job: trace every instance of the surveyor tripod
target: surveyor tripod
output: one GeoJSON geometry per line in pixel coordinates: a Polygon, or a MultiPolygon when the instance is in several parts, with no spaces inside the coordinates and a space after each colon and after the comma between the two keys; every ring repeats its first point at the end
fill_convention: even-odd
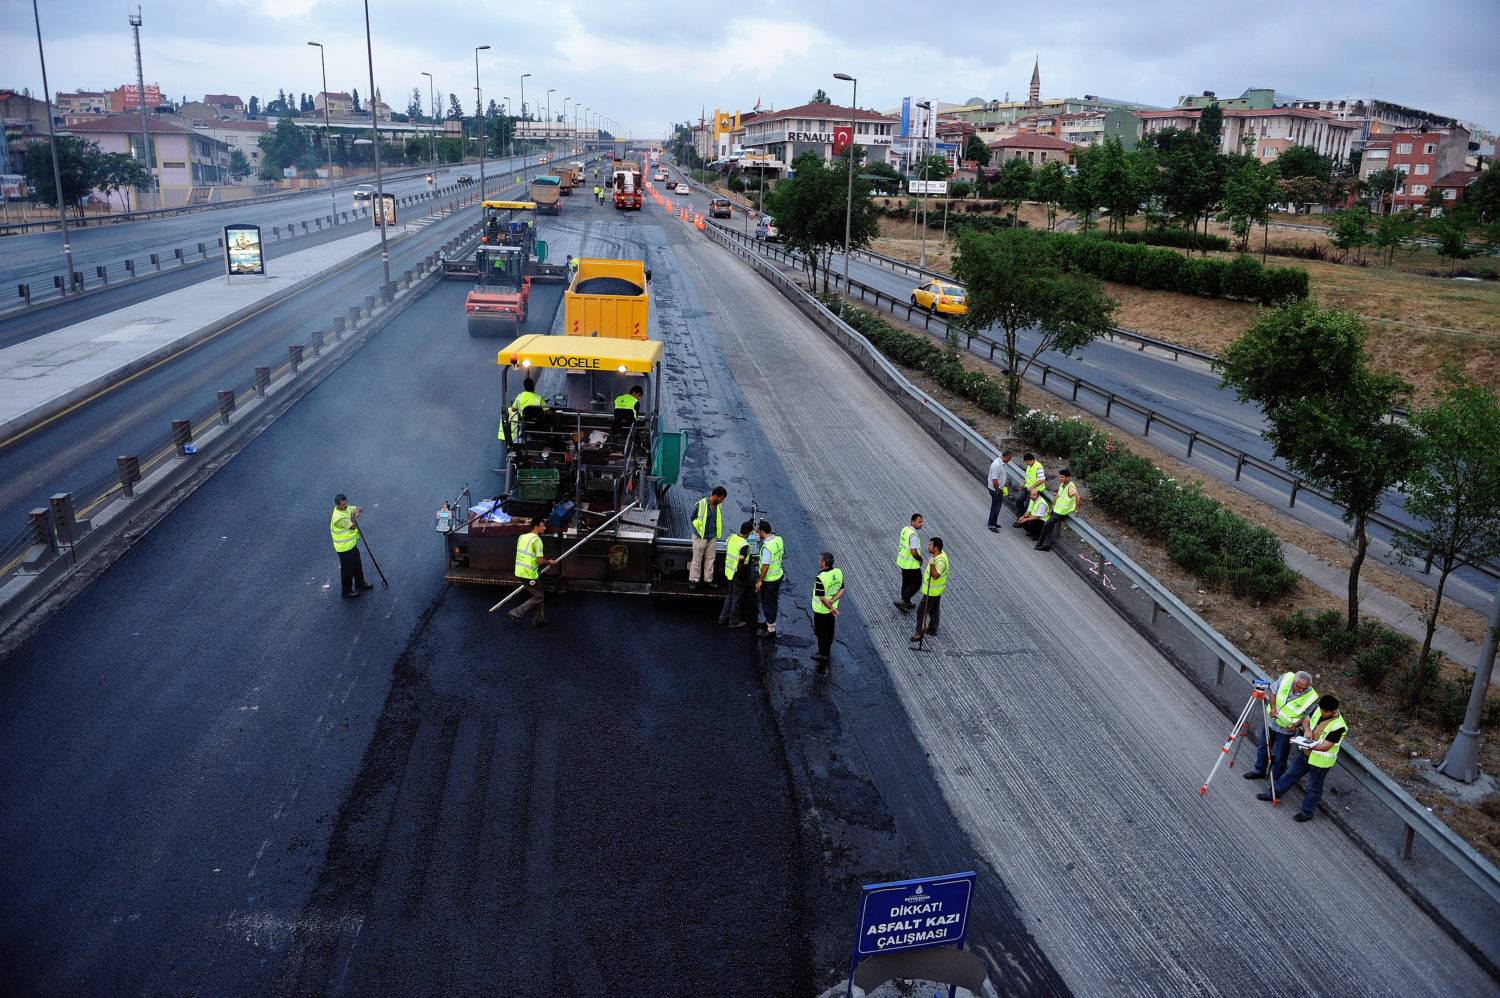
{"type": "MultiPolygon", "coordinates": [[[[1200,790],[1200,795],[1206,794],[1208,787],[1221,764],[1228,758],[1231,770],[1235,765],[1241,742],[1250,734],[1252,713],[1259,706],[1262,743],[1270,757],[1272,750],[1269,720],[1266,709],[1269,688],[1267,684],[1256,683],[1250,698],[1238,716],[1223,747],[1200,790]]],[[[1276,781],[1274,773],[1270,777],[1273,804],[1277,803],[1275,785],[1276,781]]]]}

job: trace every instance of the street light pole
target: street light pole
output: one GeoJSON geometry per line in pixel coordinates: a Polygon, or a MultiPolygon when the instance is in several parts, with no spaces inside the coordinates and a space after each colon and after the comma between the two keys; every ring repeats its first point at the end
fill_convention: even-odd
{"type": "Polygon", "coordinates": [[[430,72],[422,71],[421,75],[429,77],[429,102],[432,121],[429,128],[430,150],[430,168],[435,175],[436,162],[435,157],[435,129],[437,118],[437,110],[435,105],[434,78],[430,72]]]}
{"type": "Polygon", "coordinates": [[[375,215],[381,241],[381,256],[383,276],[382,295],[391,282],[390,278],[388,244],[383,212],[384,208],[382,175],[380,165],[380,144],[378,132],[378,101],[375,101],[376,90],[373,69],[373,50],[369,18],[369,0],[364,0],[364,9],[367,40],[367,62],[369,74],[369,93],[372,103],[370,109],[372,121],[372,136],[374,143],[374,157],[377,205],[375,215]]]}
{"type": "Polygon", "coordinates": [[[49,89],[45,67],[45,61],[37,5],[37,0],[33,0],[33,10],[36,27],[39,54],[44,92],[44,105],[48,128],[49,142],[54,179],[54,191],[59,217],[67,275],[66,284],[69,291],[77,290],[74,277],[74,270],[67,224],[65,204],[62,187],[49,89]]]}
{"type": "Polygon", "coordinates": [[[552,121],[550,111],[550,95],[554,92],[556,88],[552,88],[547,90],[545,97],[547,110],[546,112],[545,143],[549,160],[553,159],[552,128],[551,130],[552,121]]]}
{"type": "Polygon", "coordinates": [[[334,189],[334,179],[331,146],[331,129],[328,110],[328,94],[326,78],[326,60],[322,43],[309,41],[307,45],[319,48],[320,62],[324,90],[322,94],[324,106],[325,132],[325,145],[327,154],[329,174],[328,180],[331,208],[331,224],[336,225],[337,221],[336,195],[334,189]]]}
{"type": "Polygon", "coordinates": [[[514,159],[515,151],[515,125],[513,113],[513,105],[510,97],[505,95],[503,112],[510,126],[509,153],[510,158],[514,159]]]}
{"type": "Polygon", "coordinates": [[[573,98],[565,96],[563,104],[562,125],[563,123],[565,129],[561,130],[561,135],[564,139],[565,145],[566,143],[567,106],[573,98]]]}
{"type": "MultiPolygon", "coordinates": [[[[925,152],[925,142],[927,127],[927,116],[924,116],[920,148],[922,152],[922,180],[923,184],[922,201],[921,244],[921,251],[919,263],[919,269],[925,268],[925,249],[927,226],[927,193],[926,180],[928,169],[928,164],[925,152]]],[[[919,102],[918,106],[926,109],[930,116],[933,112],[931,102],[919,102]]]]}
{"type": "MultiPolygon", "coordinates": [[[[524,91],[524,80],[533,74],[526,73],[521,75],[520,80],[521,106],[521,110],[522,120],[524,120],[526,115],[526,105],[524,91]]],[[[522,171],[526,166],[526,158],[524,149],[523,147],[522,158],[522,171]]]]}
{"type": "Polygon", "coordinates": [[[479,52],[490,48],[489,44],[475,47],[476,111],[476,117],[478,130],[480,163],[480,198],[482,202],[485,195],[485,165],[484,120],[482,97],[479,78],[479,52]]]}
{"type": "Polygon", "coordinates": [[[834,78],[852,83],[850,144],[846,150],[849,160],[846,200],[846,218],[843,267],[844,289],[846,295],[849,290],[849,269],[850,237],[852,210],[852,184],[854,168],[857,107],[857,79],[844,73],[835,73],[834,78]]]}

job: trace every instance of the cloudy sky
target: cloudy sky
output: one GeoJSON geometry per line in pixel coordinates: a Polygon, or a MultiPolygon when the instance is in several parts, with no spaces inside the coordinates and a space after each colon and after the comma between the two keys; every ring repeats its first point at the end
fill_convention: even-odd
{"type": "MultiPolygon", "coordinates": [[[[428,92],[423,70],[434,73],[439,93],[455,92],[468,109],[474,105],[474,45],[490,44],[478,67],[486,99],[520,101],[523,72],[526,100],[561,112],[564,98],[606,114],[635,136],[660,135],[673,121],[696,120],[701,109],[797,106],[821,86],[839,103],[849,102],[848,84],[832,80],[834,71],[859,77],[859,105],[887,110],[911,93],[959,103],[971,97],[1024,99],[1034,58],[1040,58],[1043,98],[1092,94],[1162,106],[1204,89],[1235,97],[1248,87],[1266,87],[1307,99],[1371,96],[1500,129],[1500,0],[1452,0],[1428,11],[1406,0],[1269,0],[1263,3],[1163,0],[1142,4],[1105,0],[1036,5],[925,4],[887,0],[777,0],[720,5],[624,0],[534,0],[528,3],[369,0],[376,81],[388,103],[404,111],[413,86],[428,92]]],[[[144,77],[173,99],[199,99],[209,92],[273,98],[278,90],[313,93],[321,89],[315,40],[326,45],[329,90],[369,91],[362,6],[358,0],[141,0],[144,77]]],[[[107,89],[136,80],[131,35],[124,0],[38,0],[52,90],[107,89]]],[[[42,89],[30,0],[0,0],[0,87],[42,89]]]]}

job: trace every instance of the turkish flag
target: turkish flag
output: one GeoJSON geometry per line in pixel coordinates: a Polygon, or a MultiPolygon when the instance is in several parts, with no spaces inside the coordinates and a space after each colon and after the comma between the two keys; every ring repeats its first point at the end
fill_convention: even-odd
{"type": "Polygon", "coordinates": [[[835,127],[833,141],[833,155],[841,155],[852,143],[852,129],[848,126],[835,127]]]}

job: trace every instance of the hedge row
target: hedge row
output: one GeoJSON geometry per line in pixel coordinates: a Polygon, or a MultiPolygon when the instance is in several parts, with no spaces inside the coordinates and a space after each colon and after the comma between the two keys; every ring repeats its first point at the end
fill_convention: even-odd
{"type": "Polygon", "coordinates": [[[1130,244],[1143,243],[1148,245],[1176,247],[1180,249],[1229,251],[1231,242],[1225,237],[1181,229],[1166,229],[1130,230],[1112,233],[1104,232],[1088,234],[1095,238],[1130,244]]]}
{"type": "Polygon", "coordinates": [[[1230,260],[1189,257],[1170,249],[1149,247],[1139,243],[1119,243],[1096,238],[1064,234],[1053,236],[1064,268],[1094,275],[1104,280],[1136,285],[1152,290],[1170,290],[1198,296],[1233,298],[1273,305],[1285,300],[1307,298],[1309,291],[1308,272],[1299,268],[1266,268],[1252,256],[1241,254],[1230,260]]]}
{"type": "Polygon", "coordinates": [[[1286,565],[1279,540],[1273,532],[1242,519],[1202,492],[1197,484],[1182,485],[1090,423],[1032,409],[1019,418],[1014,431],[1033,449],[1066,456],[1072,474],[1090,484],[1091,499],[1146,535],[1164,543],[1168,556],[1211,586],[1227,588],[1232,594],[1270,603],[1296,591],[1301,577],[1286,565]]]}

